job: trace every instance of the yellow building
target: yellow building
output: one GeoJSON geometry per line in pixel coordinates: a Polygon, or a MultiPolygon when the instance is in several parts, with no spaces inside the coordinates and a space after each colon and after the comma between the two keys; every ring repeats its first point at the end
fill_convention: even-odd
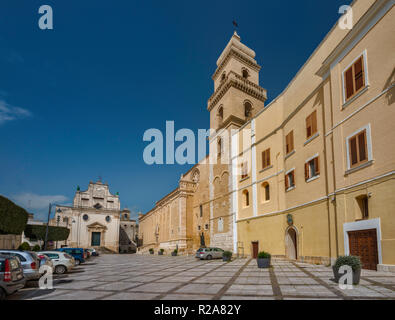
{"type": "Polygon", "coordinates": [[[395,151],[393,147],[395,139],[394,85],[395,81],[395,16],[394,1],[384,0],[353,1],[353,29],[344,31],[336,24],[299,71],[283,92],[232,136],[232,160],[234,166],[240,168],[239,175],[233,185],[233,202],[237,204],[236,211],[237,237],[233,238],[238,250],[253,255],[260,251],[265,250],[276,256],[317,263],[332,263],[337,256],[351,254],[360,256],[365,269],[395,270],[395,151]]]}
{"type": "Polygon", "coordinates": [[[210,113],[210,128],[215,130],[209,137],[210,147],[209,155],[181,177],[178,188],[156,203],[155,208],[139,218],[140,225],[139,234],[143,240],[142,253],[150,248],[172,250],[177,247],[183,252],[191,253],[200,246],[202,237],[206,245],[231,250],[241,255],[255,255],[263,249],[275,256],[316,263],[330,264],[340,255],[351,254],[361,256],[365,269],[395,270],[395,149],[391,147],[395,138],[394,84],[395,80],[395,44],[393,32],[395,28],[394,0],[365,0],[352,2],[353,29],[342,29],[337,23],[330,31],[282,93],[265,107],[266,90],[259,86],[260,67],[255,59],[255,52],[242,43],[238,34],[234,34],[217,61],[217,68],[213,74],[214,92],[208,100],[207,108],[210,113]]]}

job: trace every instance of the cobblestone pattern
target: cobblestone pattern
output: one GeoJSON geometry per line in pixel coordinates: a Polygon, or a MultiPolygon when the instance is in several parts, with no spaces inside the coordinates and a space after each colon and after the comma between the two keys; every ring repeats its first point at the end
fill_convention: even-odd
{"type": "Polygon", "coordinates": [[[93,299],[128,300],[162,299],[169,300],[245,300],[328,299],[395,299],[395,273],[363,270],[360,285],[355,286],[351,289],[341,290],[333,280],[332,270],[327,267],[283,260],[273,260],[271,269],[258,269],[255,260],[239,259],[226,263],[221,260],[201,261],[191,257],[150,256],[142,255],[105,255],[96,258],[92,258],[85,264],[75,268],[70,274],[54,278],[54,290],[41,290],[32,285],[7,298],[11,300],[23,299],[66,300],[89,300],[93,299]]]}

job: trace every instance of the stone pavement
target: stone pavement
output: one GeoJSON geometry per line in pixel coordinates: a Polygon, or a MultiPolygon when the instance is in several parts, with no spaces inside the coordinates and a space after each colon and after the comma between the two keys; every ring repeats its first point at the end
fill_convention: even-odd
{"type": "Polygon", "coordinates": [[[248,299],[259,300],[314,299],[395,299],[395,274],[363,270],[360,285],[348,290],[341,290],[338,285],[331,280],[333,276],[331,268],[323,266],[280,260],[273,260],[271,269],[258,269],[255,260],[245,259],[237,259],[228,263],[219,260],[203,261],[190,257],[153,256],[133,255],[106,255],[91,258],[88,262],[75,268],[70,274],[54,277],[54,290],[43,290],[30,286],[9,297],[10,300],[27,299],[35,300],[39,299],[50,300],[87,300],[94,299],[125,300],[167,299],[174,300],[239,300],[248,299]]]}

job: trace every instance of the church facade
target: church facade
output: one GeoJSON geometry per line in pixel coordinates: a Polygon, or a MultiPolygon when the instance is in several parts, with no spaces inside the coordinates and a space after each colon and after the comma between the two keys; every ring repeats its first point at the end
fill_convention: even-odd
{"type": "Polygon", "coordinates": [[[237,172],[232,172],[230,141],[231,132],[240,128],[263,108],[266,97],[266,90],[259,86],[259,75],[260,67],[255,59],[255,52],[242,43],[240,37],[235,32],[217,61],[217,68],[212,76],[214,87],[214,92],[208,100],[207,109],[210,114],[210,127],[216,130],[209,138],[209,155],[183,175],[179,181],[179,187],[157,202],[155,207],[150,211],[139,216],[139,236],[143,244],[140,248],[139,252],[146,252],[151,248],[158,249],[162,248],[169,252],[177,248],[182,253],[193,253],[202,245],[218,247],[231,251],[235,250],[234,240],[236,231],[235,206],[232,196],[232,181],[237,177],[237,172]]]}
{"type": "Polygon", "coordinates": [[[78,186],[72,206],[65,206],[57,205],[55,211],[55,217],[51,222],[52,225],[57,225],[66,227],[70,229],[70,234],[68,239],[59,245],[72,247],[93,248],[104,248],[115,253],[119,253],[120,230],[121,226],[121,214],[127,215],[126,219],[123,215],[122,220],[127,220],[128,220],[130,212],[128,210],[120,211],[120,201],[118,193],[114,195],[110,192],[108,184],[97,182],[90,182],[87,190],[82,192],[78,186]]]}
{"type": "Polygon", "coordinates": [[[361,257],[364,269],[395,270],[395,149],[390,147],[395,139],[394,121],[395,47],[392,31],[395,27],[395,15],[394,2],[389,0],[353,1],[353,29],[342,29],[336,24],[322,41],[282,93],[265,106],[266,92],[259,84],[260,67],[255,60],[255,52],[240,42],[239,36],[235,33],[217,61],[217,68],[212,77],[215,91],[208,101],[211,128],[217,131],[210,136],[210,151],[208,157],[181,177],[178,188],[158,202],[153,210],[140,217],[140,235],[143,239],[142,253],[150,248],[180,248],[187,253],[192,253],[201,243],[203,232],[205,245],[231,250],[235,253],[255,257],[259,251],[267,251],[274,256],[315,263],[330,264],[340,255],[356,255],[361,257]],[[222,160],[213,165],[214,158],[222,160]]]}

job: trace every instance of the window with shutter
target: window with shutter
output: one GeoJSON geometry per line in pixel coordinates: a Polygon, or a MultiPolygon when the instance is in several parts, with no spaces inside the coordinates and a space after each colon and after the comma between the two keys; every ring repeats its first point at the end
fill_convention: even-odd
{"type": "Polygon", "coordinates": [[[306,137],[307,139],[314,135],[317,131],[317,113],[315,110],[313,113],[309,115],[306,119],[306,137]]]}
{"type": "Polygon", "coordinates": [[[241,179],[243,179],[247,177],[248,177],[248,166],[247,162],[243,162],[241,165],[241,179]]]}
{"type": "Polygon", "coordinates": [[[367,147],[366,130],[363,130],[363,131],[350,138],[348,143],[349,147],[350,167],[351,168],[359,165],[367,161],[368,160],[367,147]]]}
{"type": "Polygon", "coordinates": [[[307,180],[312,178],[318,176],[320,172],[319,169],[319,157],[316,157],[312,159],[305,163],[305,178],[306,182],[307,180]]]}
{"type": "Polygon", "coordinates": [[[262,169],[266,168],[266,167],[270,166],[270,148],[262,152],[262,169]]]}
{"type": "Polygon", "coordinates": [[[365,79],[364,60],[364,56],[361,56],[355,61],[351,67],[350,67],[343,73],[344,83],[345,100],[347,101],[358,93],[361,89],[365,87],[365,79]]]}
{"type": "Polygon", "coordinates": [[[290,188],[295,186],[295,181],[294,170],[292,170],[292,171],[286,174],[285,181],[285,189],[288,190],[290,188]]]}

